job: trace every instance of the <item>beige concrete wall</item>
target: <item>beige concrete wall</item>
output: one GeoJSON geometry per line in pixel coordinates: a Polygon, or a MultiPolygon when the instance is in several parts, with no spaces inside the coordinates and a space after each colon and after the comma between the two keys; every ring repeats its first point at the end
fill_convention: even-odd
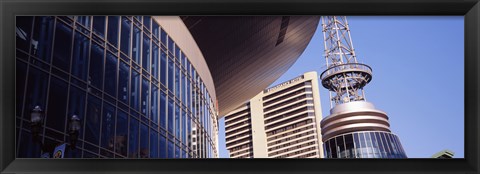
{"type": "Polygon", "coordinates": [[[312,79],[312,91],[314,98],[314,103],[316,132],[318,137],[319,149],[320,158],[324,158],[324,155],[322,137],[320,123],[323,117],[321,106],[320,98],[321,98],[319,91],[319,84],[318,75],[315,71],[311,71],[304,74],[305,79],[312,79]]]}
{"type": "Polygon", "coordinates": [[[264,97],[263,92],[261,92],[250,100],[251,121],[252,131],[253,150],[254,158],[268,158],[267,140],[266,135],[264,122],[263,107],[263,102],[262,97],[264,97]]]}

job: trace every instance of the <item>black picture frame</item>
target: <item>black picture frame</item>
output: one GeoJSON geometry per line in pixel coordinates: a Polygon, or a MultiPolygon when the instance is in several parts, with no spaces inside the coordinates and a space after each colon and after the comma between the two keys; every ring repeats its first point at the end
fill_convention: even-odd
{"type": "Polygon", "coordinates": [[[479,153],[479,128],[480,123],[478,118],[479,92],[478,81],[479,77],[480,37],[480,4],[478,0],[356,0],[228,0],[206,0],[202,1],[188,0],[163,0],[159,1],[149,0],[73,0],[67,1],[63,0],[0,0],[0,7],[1,18],[0,23],[1,52],[0,65],[0,104],[0,173],[26,173],[30,172],[47,173],[59,172],[64,173],[111,173],[116,172],[139,173],[370,173],[374,172],[385,173],[478,173],[480,168],[479,153]],[[14,24],[16,15],[134,15],[140,15],[340,15],[460,15],[465,17],[465,151],[465,159],[320,159],[179,159],[70,159],[56,160],[34,159],[15,159],[15,88],[15,34],[14,24]]]}

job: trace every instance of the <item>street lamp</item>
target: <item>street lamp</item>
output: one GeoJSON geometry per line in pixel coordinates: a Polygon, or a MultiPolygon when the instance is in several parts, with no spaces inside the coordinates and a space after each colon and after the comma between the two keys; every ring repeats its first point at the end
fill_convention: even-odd
{"type": "Polygon", "coordinates": [[[31,127],[34,140],[36,143],[38,140],[38,136],[41,130],[43,122],[43,112],[40,106],[36,105],[38,106],[35,106],[33,110],[32,110],[30,114],[31,116],[30,120],[31,122],[31,127]]]}
{"type": "Polygon", "coordinates": [[[77,115],[73,115],[70,119],[69,123],[69,127],[70,143],[71,149],[75,149],[75,146],[78,139],[79,130],[81,129],[81,125],[80,120],[77,115]]]}

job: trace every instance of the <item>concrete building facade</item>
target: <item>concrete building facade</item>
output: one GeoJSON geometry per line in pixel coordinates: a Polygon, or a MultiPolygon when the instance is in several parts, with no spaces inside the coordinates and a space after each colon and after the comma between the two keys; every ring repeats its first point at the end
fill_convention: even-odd
{"type": "Polygon", "coordinates": [[[301,76],[264,90],[254,97],[241,107],[229,113],[225,117],[226,141],[227,150],[229,150],[231,158],[323,158],[323,152],[320,124],[322,117],[320,99],[317,76],[317,72],[307,72],[301,76]]]}

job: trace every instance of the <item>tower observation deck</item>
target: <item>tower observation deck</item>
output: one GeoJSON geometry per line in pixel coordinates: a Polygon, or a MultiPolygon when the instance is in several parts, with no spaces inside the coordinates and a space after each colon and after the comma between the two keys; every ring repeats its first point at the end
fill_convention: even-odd
{"type": "Polygon", "coordinates": [[[349,25],[345,16],[322,16],[322,30],[324,37],[324,45],[326,65],[326,70],[319,76],[322,82],[322,86],[329,90],[330,100],[330,115],[326,117],[321,121],[322,136],[326,158],[406,158],[406,155],[400,142],[398,137],[391,132],[387,114],[385,112],[375,109],[374,105],[366,101],[364,87],[371,81],[373,76],[371,67],[365,64],[358,62],[351,36],[349,25]]]}

